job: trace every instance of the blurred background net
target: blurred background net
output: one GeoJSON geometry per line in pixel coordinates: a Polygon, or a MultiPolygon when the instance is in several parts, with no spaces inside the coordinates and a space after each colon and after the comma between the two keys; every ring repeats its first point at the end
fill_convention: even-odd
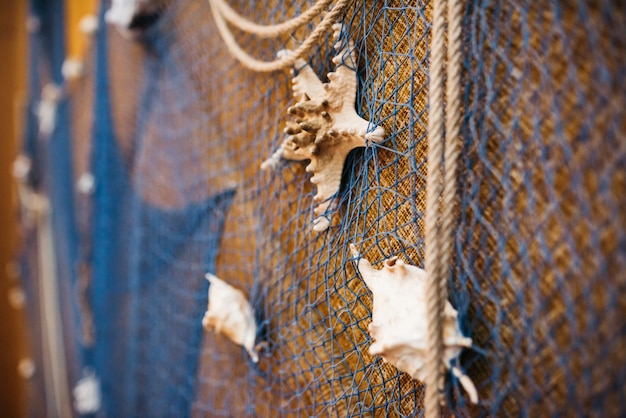
{"type": "MultiPolygon", "coordinates": [[[[59,73],[64,51],[39,46],[48,25],[62,31],[62,1],[32,2],[31,12],[43,23],[31,40],[31,104],[23,150],[45,181],[32,181],[52,201],[58,267],[70,389],[89,371],[99,378],[102,403],[95,416],[422,416],[423,384],[368,353],[372,296],[356,271],[347,246],[352,242],[376,266],[393,255],[423,268],[431,3],[418,1],[351,1],[342,17],[341,42],[354,41],[357,58],[357,113],[387,132],[385,141],[352,151],[346,162],[330,229],[322,233],[312,232],[314,190],[302,163],[286,161],[273,170],[260,171],[260,165],[282,142],[288,107],[293,104],[289,71],[261,74],[246,69],[233,59],[218,33],[207,0],[146,3],[131,25],[132,40],[103,22],[108,2],[99,5],[99,28],[90,39],[81,77],[63,80],[59,73]],[[201,321],[207,302],[208,271],[247,293],[258,320],[257,342],[266,341],[258,364],[224,336],[202,330],[201,321]],[[36,136],[37,124],[33,109],[51,73],[65,93],[51,137],[36,136]],[[75,187],[91,175],[94,189],[75,187]]],[[[455,378],[446,376],[447,412],[459,416],[621,416],[626,376],[626,216],[626,7],[617,1],[465,2],[463,20],[462,146],[454,261],[448,290],[464,333],[473,339],[475,348],[464,352],[460,363],[477,385],[480,405],[470,405],[455,378]]],[[[280,23],[312,7],[313,1],[229,1],[240,14],[259,24],[280,23]]],[[[273,41],[234,31],[239,44],[257,59],[272,60],[279,49],[295,49],[321,19],[273,41]]],[[[331,32],[305,58],[322,80],[334,68],[331,32]]],[[[37,244],[25,239],[23,260],[25,281],[32,275],[37,244]]]]}

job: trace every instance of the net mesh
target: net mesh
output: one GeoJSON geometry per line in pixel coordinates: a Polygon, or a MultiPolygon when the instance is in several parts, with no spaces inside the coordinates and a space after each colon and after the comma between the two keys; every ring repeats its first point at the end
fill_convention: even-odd
{"type": "MultiPolygon", "coordinates": [[[[78,317],[70,323],[83,355],[72,357],[75,367],[92,366],[100,379],[104,416],[421,416],[424,385],[369,353],[372,296],[356,270],[347,246],[353,242],[376,267],[393,255],[423,268],[426,171],[431,2],[399,1],[351,1],[343,16],[340,44],[353,40],[358,62],[352,64],[359,76],[355,107],[359,115],[386,130],[385,142],[353,150],[346,161],[329,231],[312,232],[314,188],[303,163],[285,161],[271,171],[259,167],[282,142],[288,107],[294,103],[288,72],[261,74],[246,70],[232,58],[219,35],[206,0],[160,2],[136,24],[141,34],[132,42],[104,24],[103,12],[111,6],[104,1],[84,76],[68,89],[72,112],[67,121],[74,182],[87,172],[95,177],[94,193],[73,195],[77,250],[66,257],[77,266],[75,309],[78,317]],[[207,304],[208,271],[246,292],[258,320],[257,342],[264,342],[258,365],[223,335],[202,331],[201,320],[207,304]]],[[[473,338],[475,348],[464,351],[460,363],[478,387],[480,405],[470,405],[455,377],[445,378],[448,412],[460,416],[530,416],[585,415],[620,416],[626,372],[626,305],[620,296],[626,289],[625,108],[626,42],[624,6],[613,2],[552,2],[540,5],[529,2],[467,2],[463,12],[463,119],[454,264],[448,290],[464,334],[473,338]]],[[[310,8],[313,1],[228,2],[242,15],[259,24],[279,23],[310,8]]],[[[270,61],[281,48],[295,49],[321,19],[273,41],[234,31],[239,43],[254,57],[270,61]]],[[[321,80],[332,69],[333,41],[330,33],[305,57],[321,80]]]]}
{"type": "Polygon", "coordinates": [[[536,5],[500,7],[468,7],[465,22],[466,37],[464,151],[465,168],[461,176],[462,216],[457,235],[457,294],[468,308],[468,323],[477,345],[487,351],[475,364],[477,376],[484,376],[483,405],[493,414],[503,410],[512,415],[575,415],[583,413],[620,415],[619,386],[623,385],[624,304],[619,297],[626,283],[622,271],[624,264],[624,173],[625,153],[623,108],[625,96],[618,86],[624,81],[624,7],[611,4],[552,2],[547,7],[536,5]]]}

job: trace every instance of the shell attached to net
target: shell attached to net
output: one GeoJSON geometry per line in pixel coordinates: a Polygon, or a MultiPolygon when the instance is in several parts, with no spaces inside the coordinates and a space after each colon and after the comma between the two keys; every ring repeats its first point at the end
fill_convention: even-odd
{"type": "MultiPolygon", "coordinates": [[[[371,345],[369,351],[371,355],[381,355],[384,361],[392,364],[400,370],[423,382],[427,343],[426,300],[425,289],[427,274],[425,270],[405,263],[396,257],[384,261],[383,270],[374,269],[367,259],[360,258],[357,265],[360,274],[373,295],[373,304],[372,321],[369,326],[370,336],[375,340],[371,345]]],[[[451,361],[459,356],[463,348],[472,346],[472,340],[462,335],[458,325],[457,312],[450,303],[446,300],[443,322],[443,343],[444,347],[443,360],[447,368],[452,370],[467,393],[472,403],[478,403],[477,391],[472,381],[459,367],[451,365],[451,361]]],[[[357,258],[360,254],[352,243],[350,247],[352,254],[357,258]]]]}
{"type": "MultiPolygon", "coordinates": [[[[341,177],[346,157],[351,150],[358,147],[365,147],[366,141],[381,142],[384,138],[385,132],[382,127],[370,126],[369,122],[358,115],[355,109],[355,104],[357,89],[357,78],[355,70],[347,65],[356,66],[356,62],[353,42],[349,42],[342,49],[339,40],[342,25],[334,25],[335,48],[339,51],[332,61],[338,67],[328,75],[329,83],[323,83],[304,60],[298,59],[295,64],[298,69],[297,74],[293,79],[293,90],[297,103],[287,109],[294,119],[288,122],[284,131],[287,135],[280,147],[272,156],[261,165],[262,170],[276,166],[281,159],[300,161],[311,160],[305,170],[312,173],[311,182],[317,186],[317,192],[314,198],[316,206],[313,212],[316,216],[313,228],[317,232],[326,230],[330,225],[327,212],[341,184],[341,177]]],[[[281,54],[290,54],[288,50],[281,54]]]]}
{"type": "Polygon", "coordinates": [[[164,6],[164,0],[112,0],[110,8],[105,12],[105,21],[109,24],[114,25],[120,34],[124,37],[130,39],[135,39],[144,31],[158,20],[164,6]]]}
{"type": "Polygon", "coordinates": [[[258,362],[258,354],[255,345],[257,326],[253,310],[249,302],[241,290],[237,289],[219,278],[211,274],[205,275],[210,284],[208,294],[208,308],[203,318],[202,323],[203,327],[208,330],[213,330],[224,335],[237,344],[245,348],[255,363],[258,362]]]}

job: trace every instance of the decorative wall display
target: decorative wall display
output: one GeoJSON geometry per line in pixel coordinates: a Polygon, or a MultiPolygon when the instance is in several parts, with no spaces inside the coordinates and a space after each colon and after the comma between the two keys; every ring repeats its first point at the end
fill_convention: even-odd
{"type": "MultiPolygon", "coordinates": [[[[381,270],[375,269],[366,258],[361,257],[358,262],[358,269],[366,284],[373,294],[373,304],[372,321],[369,326],[369,333],[374,340],[369,349],[370,354],[382,356],[384,361],[388,362],[415,378],[423,381],[427,344],[427,325],[425,283],[428,275],[425,270],[406,263],[396,257],[386,259],[381,270]]],[[[456,363],[463,348],[472,348],[472,339],[462,335],[457,320],[457,310],[446,300],[444,311],[443,337],[445,366],[456,376],[467,393],[472,403],[478,403],[478,393],[472,381],[460,368],[456,363]]],[[[352,243],[350,249],[354,257],[360,257],[358,250],[352,243]]]]}
{"type": "MultiPolygon", "coordinates": [[[[316,185],[317,191],[314,200],[316,206],[314,210],[315,217],[313,229],[318,232],[325,231],[331,224],[329,210],[332,210],[333,202],[341,184],[341,177],[345,160],[349,152],[358,147],[363,147],[370,141],[378,143],[384,139],[385,133],[384,128],[372,124],[358,115],[355,109],[355,103],[357,91],[356,57],[352,40],[343,45],[339,42],[342,26],[336,23],[333,37],[338,54],[332,59],[337,68],[328,74],[329,83],[323,83],[308,64],[302,58],[296,61],[292,88],[297,102],[294,106],[288,107],[288,112],[294,118],[287,122],[284,132],[287,136],[277,151],[261,165],[261,169],[274,168],[281,159],[297,161],[310,160],[305,170],[313,174],[310,181],[316,185]]],[[[280,54],[290,54],[288,50],[280,54]]]]}

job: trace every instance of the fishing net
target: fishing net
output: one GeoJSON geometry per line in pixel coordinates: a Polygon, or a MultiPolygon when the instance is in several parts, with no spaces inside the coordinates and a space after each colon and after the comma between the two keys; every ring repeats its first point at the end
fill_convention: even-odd
{"type": "Polygon", "coordinates": [[[623,92],[617,87],[624,81],[624,9],[614,4],[552,2],[548,5],[468,7],[464,26],[466,38],[464,125],[463,134],[465,167],[461,174],[461,222],[456,236],[457,252],[456,298],[468,309],[468,328],[472,330],[476,345],[487,350],[475,364],[476,376],[486,376],[482,391],[486,410],[493,415],[503,410],[512,415],[620,415],[620,387],[624,381],[624,303],[619,296],[626,283],[622,271],[624,264],[624,171],[626,144],[624,137],[623,92]]]}
{"type": "MultiPolygon", "coordinates": [[[[265,74],[245,69],[232,56],[219,34],[207,0],[161,2],[134,21],[135,39],[126,39],[104,21],[105,1],[82,78],[69,87],[69,117],[63,120],[70,171],[48,173],[70,185],[92,175],[94,189],[46,189],[73,203],[65,215],[73,230],[56,231],[77,241],[66,258],[74,268],[73,315],[66,323],[81,354],[69,358],[76,370],[93,369],[100,380],[103,416],[422,416],[424,385],[368,351],[373,298],[356,269],[347,245],[353,243],[377,268],[392,255],[423,268],[430,42],[432,3],[417,1],[352,1],[342,16],[338,44],[353,42],[357,61],[339,63],[354,68],[359,79],[355,107],[361,117],[386,130],[385,141],[353,150],[345,161],[340,189],[328,215],[333,221],[326,232],[313,232],[315,188],[302,162],[283,161],[268,171],[259,167],[280,146],[294,99],[288,70],[265,74]],[[203,331],[201,322],[207,303],[207,271],[245,292],[256,314],[260,361],[255,364],[244,350],[219,333],[203,331]]],[[[478,387],[480,404],[471,406],[456,377],[446,375],[447,412],[460,416],[497,416],[620,415],[626,372],[626,304],[620,296],[626,289],[626,186],[625,95],[626,12],[618,3],[581,1],[573,5],[555,0],[545,4],[470,2],[463,9],[462,128],[454,259],[448,297],[458,311],[462,332],[474,340],[474,348],[465,350],[459,362],[478,387]]],[[[265,0],[228,2],[238,13],[259,24],[278,23],[305,12],[314,2],[265,0]]],[[[321,17],[283,37],[267,40],[234,30],[238,43],[255,58],[271,61],[280,49],[296,49],[321,21],[321,17]]],[[[329,31],[304,58],[323,82],[335,67],[332,35],[329,31]]],[[[52,164],[61,164],[48,153],[40,154],[52,164]]],[[[81,373],[74,372],[68,379],[73,386],[81,373]]]]}

